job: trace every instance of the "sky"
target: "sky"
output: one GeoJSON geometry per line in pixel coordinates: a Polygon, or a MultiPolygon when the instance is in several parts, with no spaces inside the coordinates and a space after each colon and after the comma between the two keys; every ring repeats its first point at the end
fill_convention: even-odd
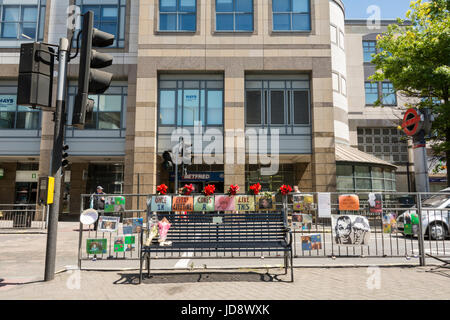
{"type": "Polygon", "coordinates": [[[367,13],[367,8],[373,5],[380,7],[381,19],[388,19],[405,18],[405,14],[409,8],[410,0],[343,0],[346,10],[346,19],[365,19],[372,15],[372,13],[367,13]]]}

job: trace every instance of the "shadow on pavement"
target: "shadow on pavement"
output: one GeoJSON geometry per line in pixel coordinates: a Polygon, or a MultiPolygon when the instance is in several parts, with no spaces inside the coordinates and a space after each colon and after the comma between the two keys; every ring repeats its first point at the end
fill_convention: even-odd
{"type": "Polygon", "coordinates": [[[0,288],[8,286],[17,286],[31,284],[45,282],[42,280],[31,281],[25,282],[6,282],[6,279],[0,278],[0,288]]]}
{"type": "MultiPolygon", "coordinates": [[[[145,272],[142,283],[145,284],[171,284],[188,283],[211,282],[289,282],[288,280],[284,280],[279,278],[281,276],[289,278],[289,276],[271,274],[267,273],[247,272],[187,272],[185,273],[151,273],[149,278],[145,272]]],[[[126,274],[118,273],[122,277],[114,282],[114,284],[138,284],[139,280],[139,274],[126,274]]]]}

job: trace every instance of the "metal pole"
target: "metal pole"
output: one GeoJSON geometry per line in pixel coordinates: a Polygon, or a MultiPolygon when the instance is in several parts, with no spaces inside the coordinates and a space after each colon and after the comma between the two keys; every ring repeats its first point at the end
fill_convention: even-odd
{"type": "Polygon", "coordinates": [[[423,232],[422,213],[421,194],[419,193],[418,192],[417,197],[418,218],[419,222],[418,234],[419,252],[420,266],[426,266],[425,259],[424,236],[423,232]]]}
{"type": "Polygon", "coordinates": [[[57,237],[58,221],[60,206],[60,202],[62,178],[63,173],[61,164],[62,158],[62,149],[64,138],[66,93],[67,77],[67,66],[69,59],[68,54],[69,42],[67,38],[60,38],[59,49],[58,54],[59,58],[57,90],[56,109],[54,116],[54,135],[53,152],[51,162],[51,174],[55,179],[54,203],[50,205],[50,211],[48,219],[48,228],[46,252],[45,267],[45,273],[44,280],[47,281],[53,280],[55,275],[55,268],[57,237]]]}
{"type": "Polygon", "coordinates": [[[416,192],[430,192],[429,180],[428,173],[427,156],[426,151],[426,143],[423,130],[417,137],[414,137],[414,156],[415,174],[416,192]]]}

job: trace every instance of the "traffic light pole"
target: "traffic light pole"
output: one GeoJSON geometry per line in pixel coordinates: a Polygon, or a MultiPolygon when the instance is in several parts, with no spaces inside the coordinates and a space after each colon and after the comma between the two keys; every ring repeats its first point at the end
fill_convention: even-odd
{"type": "Polygon", "coordinates": [[[45,275],[44,280],[49,281],[53,280],[55,275],[55,268],[56,252],[57,238],[58,220],[60,208],[60,197],[62,181],[62,150],[64,139],[65,117],[67,78],[67,67],[69,60],[69,42],[67,38],[60,38],[58,57],[59,57],[58,76],[57,88],[56,109],[54,116],[54,131],[53,152],[51,162],[51,175],[55,177],[54,203],[50,205],[50,209],[48,219],[48,227],[46,251],[45,270],[45,275]]]}

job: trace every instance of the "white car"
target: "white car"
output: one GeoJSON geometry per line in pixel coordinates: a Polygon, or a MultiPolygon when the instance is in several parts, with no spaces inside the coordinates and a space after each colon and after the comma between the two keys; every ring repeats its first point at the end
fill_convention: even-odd
{"type": "MultiPolygon", "coordinates": [[[[446,188],[433,196],[422,202],[422,218],[423,234],[434,240],[442,240],[446,238],[450,235],[449,229],[450,223],[450,188],[446,188]]],[[[412,208],[404,212],[397,218],[397,229],[405,235],[410,234],[417,236],[418,232],[418,217],[416,208],[412,208]],[[405,224],[411,226],[411,230],[405,230],[405,224]]]]}

